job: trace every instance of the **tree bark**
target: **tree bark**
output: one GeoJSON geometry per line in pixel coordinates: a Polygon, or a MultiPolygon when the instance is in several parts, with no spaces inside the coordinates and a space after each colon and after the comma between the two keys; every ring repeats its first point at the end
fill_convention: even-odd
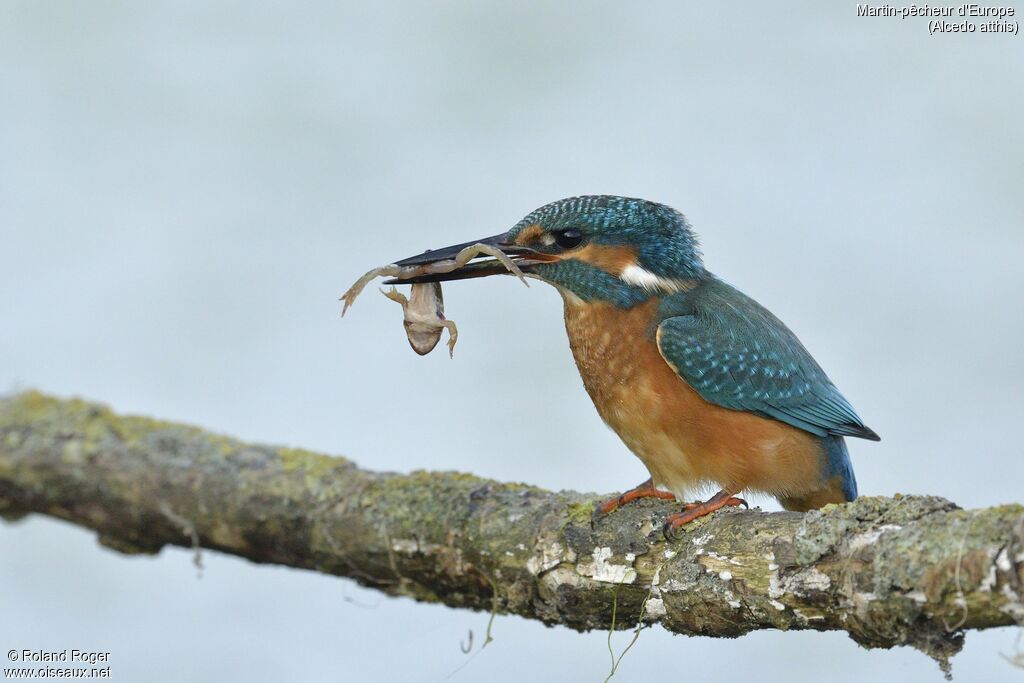
{"type": "Polygon", "coordinates": [[[962,631],[1010,625],[1024,621],[1024,506],[1012,505],[967,511],[937,496],[870,497],[808,513],[726,510],[687,526],[676,541],[665,541],[660,526],[677,506],[659,501],[633,502],[594,523],[590,515],[600,496],[502,483],[455,472],[380,473],[362,470],[349,460],[291,448],[249,444],[187,425],[117,415],[103,405],[28,392],[0,400],[0,513],[10,521],[29,513],[47,514],[97,531],[101,544],[125,553],[154,553],[167,544],[217,550],[260,562],[282,564],[347,577],[383,592],[456,607],[504,612],[580,630],[599,629],[622,628],[655,623],[680,634],[734,637],[759,628],[841,630],[866,647],[915,646],[945,664],[962,644],[962,631]]]}

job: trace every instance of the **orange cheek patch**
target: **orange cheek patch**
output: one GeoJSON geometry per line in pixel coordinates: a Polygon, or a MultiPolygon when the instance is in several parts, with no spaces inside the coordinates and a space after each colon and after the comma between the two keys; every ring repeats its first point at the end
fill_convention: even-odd
{"type": "Polygon", "coordinates": [[[568,257],[589,263],[616,276],[620,276],[625,269],[637,262],[636,252],[631,248],[623,246],[611,246],[590,244],[578,251],[570,253],[568,257]]]}
{"type": "Polygon", "coordinates": [[[516,237],[514,241],[518,245],[525,246],[539,240],[544,233],[544,231],[539,224],[533,224],[523,229],[516,237]]]}

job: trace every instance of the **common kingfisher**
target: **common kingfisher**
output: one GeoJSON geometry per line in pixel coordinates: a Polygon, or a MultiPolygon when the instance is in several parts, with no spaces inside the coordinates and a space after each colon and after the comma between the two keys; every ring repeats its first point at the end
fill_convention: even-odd
{"type": "MultiPolygon", "coordinates": [[[[650,479],[598,507],[597,514],[606,514],[625,503],[645,496],[683,501],[696,490],[712,484],[721,490],[707,501],[689,504],[666,520],[666,533],[723,507],[746,504],[735,496],[746,489],[772,494],[786,510],[802,511],[856,499],[857,487],[844,436],[880,440],[877,434],[867,427],[792,331],[767,309],[706,269],[696,236],[684,215],[668,206],[636,198],[602,195],[566,198],[538,208],[501,235],[424,253],[396,262],[400,266],[424,265],[455,256],[465,246],[480,243],[493,245],[512,258],[524,273],[554,286],[561,295],[570,347],[584,384],[602,419],[646,466],[650,479]]],[[[485,258],[449,273],[427,275],[391,282],[408,283],[456,280],[509,272],[498,260],[485,258]]]]}

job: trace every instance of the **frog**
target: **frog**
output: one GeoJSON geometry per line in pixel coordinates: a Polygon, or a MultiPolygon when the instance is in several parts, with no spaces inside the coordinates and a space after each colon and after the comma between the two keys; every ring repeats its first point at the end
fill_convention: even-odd
{"type": "Polygon", "coordinates": [[[438,344],[443,330],[447,329],[449,356],[453,357],[454,349],[458,336],[458,331],[454,321],[445,318],[442,288],[440,283],[412,284],[409,298],[392,286],[389,290],[379,290],[388,298],[400,304],[404,313],[404,325],[409,343],[415,352],[421,356],[430,353],[438,344]]]}
{"type": "MultiPolygon", "coordinates": [[[[409,298],[393,287],[389,291],[381,290],[384,295],[402,306],[404,315],[403,322],[410,345],[418,355],[425,355],[434,349],[439,341],[443,329],[447,329],[449,334],[448,347],[452,358],[458,333],[455,323],[444,316],[443,294],[440,283],[413,283],[409,298]]],[[[405,280],[426,275],[451,272],[467,265],[474,259],[483,256],[492,256],[529,287],[524,274],[511,258],[493,245],[479,243],[465,247],[453,258],[427,264],[401,267],[395,264],[389,264],[372,269],[359,278],[341,297],[343,317],[369,282],[378,277],[389,277],[405,280]]]]}

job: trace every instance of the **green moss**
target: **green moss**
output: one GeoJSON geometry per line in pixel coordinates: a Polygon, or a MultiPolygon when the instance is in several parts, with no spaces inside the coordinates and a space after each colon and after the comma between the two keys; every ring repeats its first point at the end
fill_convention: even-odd
{"type": "Polygon", "coordinates": [[[303,449],[297,448],[282,447],[275,450],[284,472],[290,474],[303,473],[306,488],[314,494],[316,498],[322,500],[332,497],[335,493],[330,486],[324,486],[324,482],[329,482],[333,479],[339,478],[339,470],[351,467],[352,463],[346,459],[327,456],[303,449]]]}
{"type": "Polygon", "coordinates": [[[1009,519],[1024,513],[1024,506],[1017,504],[1005,504],[1001,505],[990,507],[985,510],[995,516],[1005,516],[1009,519]]]}
{"type": "Polygon", "coordinates": [[[328,458],[314,452],[299,448],[282,447],[277,449],[277,454],[285,472],[292,473],[300,470],[309,473],[318,473],[334,468],[328,458]]]}
{"type": "Polygon", "coordinates": [[[804,514],[725,511],[680,530],[677,542],[665,544],[659,523],[679,506],[652,500],[634,502],[591,525],[597,495],[567,491],[555,494],[523,484],[505,484],[460,472],[414,472],[402,475],[358,471],[351,462],[301,449],[253,445],[191,427],[140,417],[119,417],[106,407],[79,400],[61,401],[33,391],[0,401],[0,481],[11,500],[0,504],[0,518],[15,518],[29,510],[68,519],[101,530],[101,542],[122,552],[156,552],[159,543],[189,544],[181,529],[197,529],[204,544],[261,562],[277,562],[350,576],[389,593],[455,606],[506,611],[578,629],[606,628],[614,602],[618,627],[623,615],[641,615],[655,573],[662,583],[663,624],[672,631],[730,636],[758,628],[847,628],[861,644],[885,647],[910,642],[941,658],[951,651],[947,625],[970,627],[1010,624],[1009,597],[999,592],[1011,578],[992,569],[994,552],[1008,548],[1024,508],[1010,504],[984,512],[956,510],[947,500],[930,497],[869,498],[804,514]],[[595,548],[610,548],[618,566],[630,555],[638,578],[609,597],[602,582],[572,571],[572,564],[596,563],[595,548]],[[830,578],[827,591],[800,589],[811,565],[830,578]],[[531,558],[553,559],[565,565],[538,581],[531,558]],[[773,577],[786,591],[780,603],[770,600],[773,577]]]}
{"type": "Polygon", "coordinates": [[[494,483],[471,474],[456,472],[431,472],[423,470],[417,470],[405,475],[396,475],[380,481],[381,494],[385,496],[395,496],[412,500],[418,499],[445,500],[459,496],[468,495],[478,488],[494,483]]]}
{"type": "Polygon", "coordinates": [[[567,512],[567,517],[566,524],[571,523],[582,525],[589,525],[593,517],[596,503],[587,501],[575,502],[570,503],[566,506],[567,512]]]}
{"type": "Polygon", "coordinates": [[[11,407],[8,415],[14,418],[11,422],[15,421],[24,422],[34,422],[49,416],[61,403],[58,399],[48,396],[37,391],[31,390],[22,393],[13,398],[9,403],[11,407]]]}
{"type": "Polygon", "coordinates": [[[157,432],[176,430],[185,430],[192,431],[197,436],[201,434],[212,441],[215,437],[204,433],[199,429],[152,418],[135,416],[119,416],[104,407],[103,412],[95,416],[103,426],[122,440],[129,443],[138,442],[157,432]]]}

